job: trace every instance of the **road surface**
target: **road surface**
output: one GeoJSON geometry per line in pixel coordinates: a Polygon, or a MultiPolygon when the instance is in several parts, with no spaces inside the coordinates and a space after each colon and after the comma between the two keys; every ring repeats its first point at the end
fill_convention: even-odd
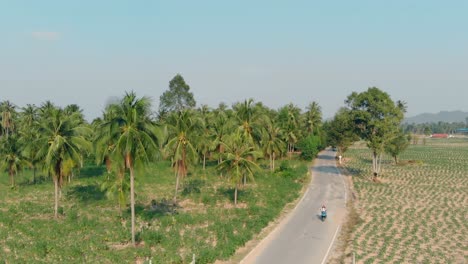
{"type": "Polygon", "coordinates": [[[252,263],[263,264],[276,264],[325,263],[338,233],[345,215],[346,203],[346,188],[344,178],[336,167],[335,158],[336,151],[326,150],[319,154],[312,169],[312,180],[307,190],[302,199],[288,217],[251,252],[244,259],[241,263],[246,264],[252,263]],[[326,204],[328,216],[324,222],[321,221],[319,216],[322,203],[326,204]]]}

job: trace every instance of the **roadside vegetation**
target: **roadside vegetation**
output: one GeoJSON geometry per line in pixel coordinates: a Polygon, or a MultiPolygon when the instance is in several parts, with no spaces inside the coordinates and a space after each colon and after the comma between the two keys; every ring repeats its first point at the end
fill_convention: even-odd
{"type": "Polygon", "coordinates": [[[34,261],[48,263],[114,263],[118,262],[187,263],[195,256],[200,263],[211,263],[219,259],[227,259],[277,216],[286,204],[296,199],[307,176],[307,165],[325,145],[325,135],[322,129],[321,109],[314,101],[303,111],[292,103],[275,110],[251,99],[228,106],[222,103],[215,109],[203,105],[198,108],[188,85],[179,74],[169,84],[169,88],[160,98],[160,106],[157,114],[152,113],[151,99],[128,92],[119,100],[106,106],[101,117],[90,122],[86,121],[78,104],[60,107],[48,101],[39,106],[31,105],[19,107],[8,101],[0,103],[1,118],[0,135],[0,212],[0,258],[10,263],[34,261]]]}

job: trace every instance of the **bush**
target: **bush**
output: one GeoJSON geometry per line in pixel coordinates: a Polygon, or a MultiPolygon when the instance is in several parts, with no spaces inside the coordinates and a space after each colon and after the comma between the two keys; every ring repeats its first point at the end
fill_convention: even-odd
{"type": "Polygon", "coordinates": [[[310,135],[298,142],[298,148],[301,152],[301,153],[300,157],[305,160],[311,160],[316,157],[320,150],[323,149],[322,143],[320,137],[312,135],[310,135]]]}

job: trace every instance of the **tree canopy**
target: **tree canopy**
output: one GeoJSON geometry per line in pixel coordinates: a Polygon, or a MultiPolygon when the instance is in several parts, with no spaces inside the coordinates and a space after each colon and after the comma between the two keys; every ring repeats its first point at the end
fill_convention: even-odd
{"type": "Polygon", "coordinates": [[[185,81],[183,77],[179,73],[169,82],[169,90],[165,91],[160,97],[159,114],[160,118],[164,117],[167,113],[175,111],[180,111],[184,109],[193,108],[197,105],[192,92],[190,92],[190,87],[185,81]]]}

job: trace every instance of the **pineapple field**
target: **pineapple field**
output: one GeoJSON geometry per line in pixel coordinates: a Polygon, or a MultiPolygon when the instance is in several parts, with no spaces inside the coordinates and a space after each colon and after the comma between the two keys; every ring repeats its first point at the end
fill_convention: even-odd
{"type": "Polygon", "coordinates": [[[412,145],[401,155],[398,165],[389,157],[385,157],[382,162],[383,170],[377,183],[370,180],[372,162],[370,152],[364,143],[358,143],[346,153],[344,168],[352,176],[356,200],[354,205],[360,219],[354,227],[347,245],[345,255],[348,264],[354,256],[357,263],[466,263],[468,259],[468,139],[427,139],[424,145],[412,145]]]}

